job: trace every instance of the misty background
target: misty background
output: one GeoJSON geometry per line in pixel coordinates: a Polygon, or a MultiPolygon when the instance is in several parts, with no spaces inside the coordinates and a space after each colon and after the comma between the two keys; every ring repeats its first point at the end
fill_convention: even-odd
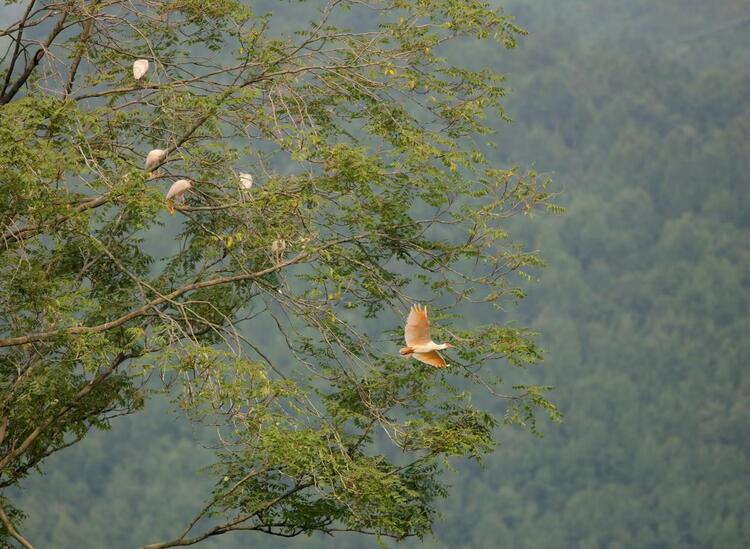
{"type": "MultiPolygon", "coordinates": [[[[505,105],[514,123],[498,125],[493,155],[507,165],[526,165],[552,177],[567,214],[517,221],[516,233],[544,255],[548,265],[538,280],[527,285],[528,297],[506,313],[538,331],[546,353],[545,364],[532,372],[536,382],[556,386],[551,398],[566,415],[562,425],[542,424],[543,439],[524,432],[500,431],[500,447],[481,466],[459,461],[446,478],[452,488],[433,538],[403,542],[410,548],[589,548],[748,547],[750,539],[750,245],[750,0],[514,0],[500,3],[530,33],[515,50],[487,49],[469,43],[447,54],[506,73],[510,91],[505,105]]],[[[201,507],[211,481],[198,470],[212,461],[212,452],[198,444],[207,434],[195,432],[165,399],[148,402],[145,412],[116,420],[110,433],[92,433],[80,444],[47,460],[43,472],[26,478],[16,502],[29,514],[24,531],[41,547],[87,549],[137,547],[178,533],[201,507]]],[[[286,540],[253,533],[233,533],[200,545],[207,548],[338,547],[376,546],[376,540],[347,534],[286,540]]],[[[297,6],[292,2],[263,3],[279,20],[293,24],[297,6]]],[[[503,405],[488,395],[477,395],[478,405],[499,411],[503,405]]],[[[154,239],[148,246],[169,245],[154,239]]]]}

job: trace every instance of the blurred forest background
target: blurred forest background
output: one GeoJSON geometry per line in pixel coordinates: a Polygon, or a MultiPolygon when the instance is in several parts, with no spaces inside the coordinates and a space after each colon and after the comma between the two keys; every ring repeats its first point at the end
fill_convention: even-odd
{"type": "MultiPolygon", "coordinates": [[[[515,123],[497,128],[495,157],[508,164],[534,165],[539,172],[551,175],[569,213],[520,226],[521,235],[544,253],[548,266],[513,315],[542,333],[547,366],[536,370],[537,382],[557,386],[552,397],[566,415],[563,425],[543,425],[544,438],[504,431],[499,449],[480,467],[462,463],[447,479],[453,487],[433,538],[404,542],[409,547],[481,548],[636,547],[748,547],[750,540],[750,296],[750,0],[508,0],[501,3],[530,34],[515,51],[492,54],[470,45],[451,54],[507,73],[511,93],[505,104],[515,123]]],[[[166,402],[154,401],[144,413],[115,421],[113,432],[92,434],[82,443],[50,459],[42,473],[26,480],[16,502],[30,514],[24,529],[40,547],[80,549],[131,548],[177,532],[201,506],[208,480],[198,472],[213,456],[195,442],[201,438],[166,402]]],[[[377,541],[349,535],[284,540],[255,534],[224,536],[201,547],[374,547],[377,541]]],[[[293,20],[296,3],[265,2],[279,20],[293,20]]],[[[488,396],[483,407],[501,406],[488,396]]]]}

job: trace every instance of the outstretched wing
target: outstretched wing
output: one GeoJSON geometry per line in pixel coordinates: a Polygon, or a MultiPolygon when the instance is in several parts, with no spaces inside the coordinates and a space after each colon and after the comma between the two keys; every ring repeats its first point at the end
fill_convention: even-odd
{"type": "Polygon", "coordinates": [[[410,347],[427,344],[431,341],[429,321],[428,322],[427,311],[425,307],[416,304],[411,307],[405,327],[405,341],[407,346],[410,347]]]}
{"type": "Polygon", "coordinates": [[[442,356],[436,351],[432,351],[427,353],[413,353],[413,357],[420,361],[437,368],[444,368],[448,365],[442,356]]]}

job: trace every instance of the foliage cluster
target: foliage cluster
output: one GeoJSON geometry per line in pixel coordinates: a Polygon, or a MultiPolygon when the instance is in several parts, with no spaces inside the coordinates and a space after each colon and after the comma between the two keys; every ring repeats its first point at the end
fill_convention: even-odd
{"type": "MultiPolygon", "coordinates": [[[[452,493],[440,507],[444,517],[420,546],[445,548],[690,547],[740,548],[748,545],[750,452],[748,426],[748,311],[750,307],[750,190],[747,181],[750,135],[748,119],[750,35],[747,31],[747,1],[649,0],[573,0],[566,2],[517,0],[506,7],[531,34],[512,55],[499,58],[481,47],[460,49],[456,55],[484,67],[497,63],[513,85],[504,105],[515,123],[495,137],[499,147],[486,155],[507,163],[536,161],[539,172],[553,172],[570,212],[566,216],[503,227],[512,234],[525,236],[530,249],[543,249],[548,263],[541,284],[532,288],[517,315],[542,334],[549,352],[541,382],[556,384],[555,399],[567,415],[560,428],[545,428],[541,441],[510,430],[503,433],[499,450],[484,458],[482,467],[464,463],[444,477],[452,493]]],[[[211,461],[211,452],[190,452],[193,434],[154,403],[145,415],[123,419],[113,434],[94,436],[53,462],[46,477],[30,478],[19,500],[30,515],[26,523],[43,541],[60,540],[63,547],[98,547],[97,539],[117,548],[170,532],[164,526],[189,517],[204,485],[186,472],[211,461]],[[50,489],[56,494],[54,506],[48,504],[50,489]],[[165,493],[174,505],[162,506],[165,493]]],[[[289,540],[253,537],[259,547],[349,547],[362,545],[351,537],[312,536],[289,540]]],[[[505,407],[478,393],[472,403],[501,417],[505,407]]],[[[246,547],[240,536],[215,542],[216,547],[246,547]]],[[[491,318],[480,313],[475,318],[480,325],[491,318]]]]}
{"type": "MultiPolygon", "coordinates": [[[[531,332],[499,321],[495,311],[522,293],[512,276],[540,266],[539,256],[516,245],[504,227],[510,217],[554,207],[546,178],[487,159],[482,142],[491,131],[487,121],[504,116],[502,76],[449,60],[450,44],[472,41],[511,48],[521,31],[503,11],[478,0],[335,0],[266,13],[250,3],[236,1],[68,0],[58,3],[27,1],[6,4],[19,9],[0,33],[11,40],[0,70],[1,255],[0,259],[0,487],[14,487],[53,454],[78,443],[94,429],[108,429],[113,418],[138,412],[155,393],[167,394],[190,421],[217,429],[214,490],[187,525],[170,524],[171,536],[149,548],[189,545],[236,529],[290,537],[305,533],[351,531],[401,539],[431,532],[436,498],[447,493],[439,474],[447,457],[480,458],[494,448],[494,428],[500,424],[534,424],[536,410],[558,418],[541,385],[508,389],[502,421],[473,404],[472,394],[502,385],[497,369],[524,366],[541,358],[531,332]],[[408,363],[396,355],[404,311],[415,301],[429,301],[437,336],[453,338],[461,347],[447,372],[408,363]],[[186,177],[194,183],[175,218],[164,214],[163,194],[172,183],[186,177]],[[150,149],[165,149],[167,158],[146,174],[142,162],[150,149]],[[250,171],[260,183],[249,192],[238,187],[237,173],[250,171]],[[141,81],[131,77],[131,64],[143,57],[152,67],[141,81]],[[485,323],[459,320],[462,311],[484,311],[485,323]],[[291,22],[278,15],[305,14],[291,22]]],[[[3,514],[3,533],[29,545],[16,524],[3,514]]]]}

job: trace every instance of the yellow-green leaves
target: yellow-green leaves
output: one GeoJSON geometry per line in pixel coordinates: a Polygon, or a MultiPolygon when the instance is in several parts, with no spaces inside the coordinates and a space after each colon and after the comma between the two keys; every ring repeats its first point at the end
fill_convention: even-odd
{"type": "MultiPolygon", "coordinates": [[[[89,17],[51,5],[66,21],[67,49],[51,44],[48,59],[66,60],[80,52],[81,74],[75,78],[74,61],[53,71],[64,75],[63,84],[40,73],[0,116],[0,217],[4,238],[0,254],[0,333],[11,389],[0,394],[14,415],[8,446],[19,447],[46,421],[47,428],[27,455],[0,455],[0,469],[16,480],[48,454],[93,426],[107,428],[109,414],[135,412],[144,402],[144,381],[169,393],[179,414],[217,434],[216,497],[206,509],[212,520],[240,520],[229,526],[290,535],[343,528],[397,538],[428,533],[435,515],[434,499],[445,494],[439,464],[449,456],[479,458],[492,449],[496,420],[471,405],[472,390],[497,389],[478,374],[539,361],[541,355],[529,333],[489,318],[480,326],[470,318],[483,304],[499,308],[523,295],[511,276],[531,276],[542,260],[513,242],[507,219],[554,206],[544,178],[496,164],[476,137],[492,132],[493,117],[503,117],[504,77],[451,61],[450,42],[498,38],[509,45],[521,31],[500,11],[476,0],[397,0],[380,5],[377,17],[362,2],[329,2],[321,12],[303,5],[304,17],[257,16],[237,0],[171,0],[122,17],[116,0],[89,17]],[[403,312],[417,299],[430,303],[434,336],[461,345],[447,353],[452,368],[440,371],[396,354],[403,338],[403,312]],[[165,214],[164,194],[175,181],[192,181],[173,217],[165,214]],[[164,164],[144,174],[143,156],[155,147],[168,151],[164,164]],[[149,77],[134,82],[130,69],[134,58],[150,59],[149,77]],[[242,190],[236,174],[252,173],[258,184],[242,190]],[[94,23],[96,41],[74,33],[94,23]]],[[[512,419],[551,408],[533,386],[504,396],[525,406],[512,419]]]]}

